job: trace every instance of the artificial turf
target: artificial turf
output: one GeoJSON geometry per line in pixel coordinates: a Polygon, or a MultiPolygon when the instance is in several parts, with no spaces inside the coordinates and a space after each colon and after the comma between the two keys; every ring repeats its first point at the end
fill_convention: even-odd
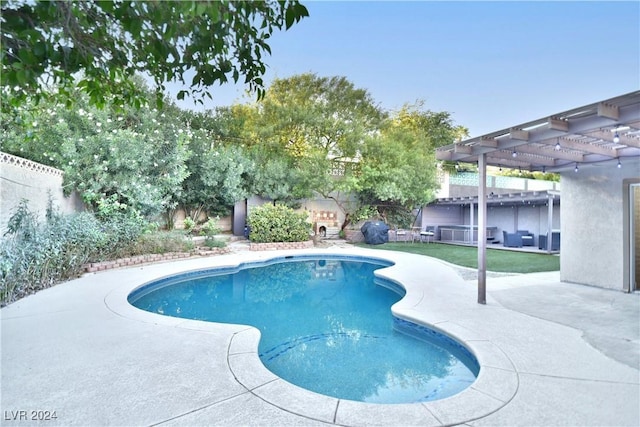
{"type": "MultiPolygon", "coordinates": [[[[556,255],[511,251],[487,248],[486,255],[486,267],[488,271],[500,272],[527,273],[550,271],[558,271],[560,267],[560,257],[556,255]]],[[[477,247],[435,243],[389,243],[379,245],[358,244],[358,246],[374,249],[379,249],[399,251],[413,253],[437,258],[456,265],[472,268],[477,268],[477,247]]]]}

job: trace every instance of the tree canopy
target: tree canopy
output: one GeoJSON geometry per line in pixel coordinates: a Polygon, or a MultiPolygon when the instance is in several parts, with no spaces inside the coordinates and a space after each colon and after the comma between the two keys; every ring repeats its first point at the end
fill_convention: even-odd
{"type": "Polygon", "coordinates": [[[288,29],[308,14],[307,9],[296,0],[234,1],[230,0],[170,1],[42,1],[11,0],[3,1],[0,21],[2,49],[2,86],[15,90],[14,100],[23,100],[29,94],[37,98],[49,94],[44,88],[55,88],[57,97],[72,103],[73,88],[78,87],[88,94],[90,103],[102,107],[108,102],[115,106],[131,105],[140,106],[146,95],[139,91],[131,78],[138,73],[147,73],[156,85],[156,104],[162,104],[166,82],[177,82],[185,87],[177,95],[179,99],[189,96],[199,103],[212,96],[212,85],[232,80],[237,83],[243,78],[246,85],[260,97],[264,94],[263,75],[266,69],[263,55],[272,53],[268,41],[275,30],[288,29]]]}
{"type": "MultiPolygon", "coordinates": [[[[278,194],[280,200],[306,197],[314,192],[337,202],[347,194],[357,194],[361,207],[375,207],[383,216],[398,211],[409,211],[414,207],[431,201],[437,188],[435,148],[452,142],[466,132],[465,128],[454,125],[449,113],[425,110],[422,102],[405,106],[398,111],[389,113],[378,107],[368,91],[356,87],[344,77],[320,77],[311,73],[273,80],[263,99],[253,104],[233,108],[234,113],[242,124],[241,139],[252,145],[259,146],[263,166],[257,165],[257,169],[268,171],[255,177],[268,178],[273,183],[269,194],[278,194]]],[[[345,213],[352,213],[353,207],[341,206],[345,213]]]]}
{"type": "Polygon", "coordinates": [[[422,102],[411,105],[405,105],[386,120],[378,133],[363,145],[361,160],[358,165],[358,179],[355,185],[355,189],[363,205],[376,207],[380,215],[396,225],[406,226],[404,214],[433,200],[439,185],[437,181],[437,168],[435,156],[435,148],[450,143],[458,132],[465,132],[464,128],[454,126],[449,113],[424,110],[422,102]]]}
{"type": "MultiPolygon", "coordinates": [[[[434,148],[451,143],[467,130],[453,124],[449,113],[427,111],[422,103],[406,105],[398,111],[388,112],[379,108],[367,91],[356,87],[344,77],[318,77],[312,73],[275,80],[261,101],[198,113],[177,108],[168,99],[160,109],[126,107],[118,110],[110,104],[101,110],[89,103],[88,96],[75,90],[76,108],[67,109],[46,98],[35,104],[31,98],[18,106],[1,110],[0,150],[65,170],[65,185],[68,190],[77,190],[88,205],[96,210],[113,209],[129,210],[155,220],[161,212],[170,228],[176,208],[183,208],[194,220],[209,215],[226,215],[236,202],[253,194],[298,207],[300,200],[318,195],[335,200],[348,217],[360,217],[357,212],[378,213],[394,224],[401,224],[403,213],[431,201],[438,186],[434,148]]],[[[139,78],[136,89],[151,99],[154,95],[139,78]]],[[[0,101],[7,103],[10,93],[0,92],[0,101]]]]}
{"type": "MultiPolygon", "coordinates": [[[[64,185],[67,192],[77,190],[87,205],[95,209],[109,203],[148,217],[153,217],[175,207],[180,199],[182,181],[189,175],[185,162],[190,156],[189,147],[194,136],[192,131],[180,121],[177,108],[166,102],[163,110],[135,109],[130,107],[118,112],[107,109],[98,109],[88,104],[86,97],[76,93],[76,109],[61,108],[54,102],[26,103],[1,115],[2,131],[0,138],[0,150],[64,170],[64,185]]],[[[140,90],[145,90],[142,84],[140,90]]]]}
{"type": "Polygon", "coordinates": [[[242,117],[242,139],[252,146],[252,150],[256,155],[257,178],[261,178],[257,188],[265,189],[264,185],[268,182],[269,194],[279,195],[278,200],[292,200],[310,196],[315,192],[325,197],[333,197],[337,191],[349,192],[352,188],[351,181],[344,176],[352,171],[344,166],[353,163],[360,154],[362,144],[368,135],[377,131],[386,114],[377,106],[367,91],[356,87],[344,77],[321,77],[310,73],[275,79],[266,91],[264,98],[255,103],[234,108],[235,117],[242,117]],[[340,175],[345,179],[336,179],[336,175],[340,175]]]}

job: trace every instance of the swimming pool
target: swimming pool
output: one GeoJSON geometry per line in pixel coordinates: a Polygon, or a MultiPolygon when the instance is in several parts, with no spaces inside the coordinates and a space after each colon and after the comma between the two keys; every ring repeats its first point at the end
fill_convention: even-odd
{"type": "Polygon", "coordinates": [[[371,258],[357,257],[298,257],[278,258],[266,262],[246,264],[238,267],[190,272],[158,280],[137,288],[127,297],[130,303],[141,309],[170,316],[200,320],[251,325],[262,331],[258,351],[264,365],[281,378],[312,391],[338,398],[377,403],[406,403],[440,399],[460,392],[474,381],[478,373],[478,363],[466,348],[451,339],[424,327],[392,316],[390,307],[404,296],[404,290],[393,282],[377,279],[372,272],[391,263],[371,258]]]}

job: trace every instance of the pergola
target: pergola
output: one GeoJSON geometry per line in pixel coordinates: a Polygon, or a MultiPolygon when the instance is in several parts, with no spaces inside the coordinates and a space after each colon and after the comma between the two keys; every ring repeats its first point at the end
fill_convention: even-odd
{"type": "Polygon", "coordinates": [[[566,111],[506,129],[438,148],[436,152],[436,159],[459,162],[477,163],[479,172],[478,202],[478,303],[486,304],[486,215],[487,211],[486,172],[487,165],[533,171],[554,172],[577,171],[583,165],[600,165],[612,167],[624,167],[625,158],[640,158],[640,90],[627,94],[566,111]]]}

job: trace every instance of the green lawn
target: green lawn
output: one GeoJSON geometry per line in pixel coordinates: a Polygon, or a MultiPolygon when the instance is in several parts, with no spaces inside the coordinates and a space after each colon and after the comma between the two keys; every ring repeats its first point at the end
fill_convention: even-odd
{"type": "MultiPolygon", "coordinates": [[[[560,258],[556,255],[538,254],[492,249],[488,248],[486,255],[486,266],[488,271],[501,272],[526,273],[549,271],[558,271],[560,267],[560,258]]],[[[390,250],[413,253],[437,258],[456,265],[473,268],[477,268],[477,248],[473,247],[434,243],[419,243],[388,243],[381,245],[358,244],[358,246],[374,249],[390,250]]]]}

